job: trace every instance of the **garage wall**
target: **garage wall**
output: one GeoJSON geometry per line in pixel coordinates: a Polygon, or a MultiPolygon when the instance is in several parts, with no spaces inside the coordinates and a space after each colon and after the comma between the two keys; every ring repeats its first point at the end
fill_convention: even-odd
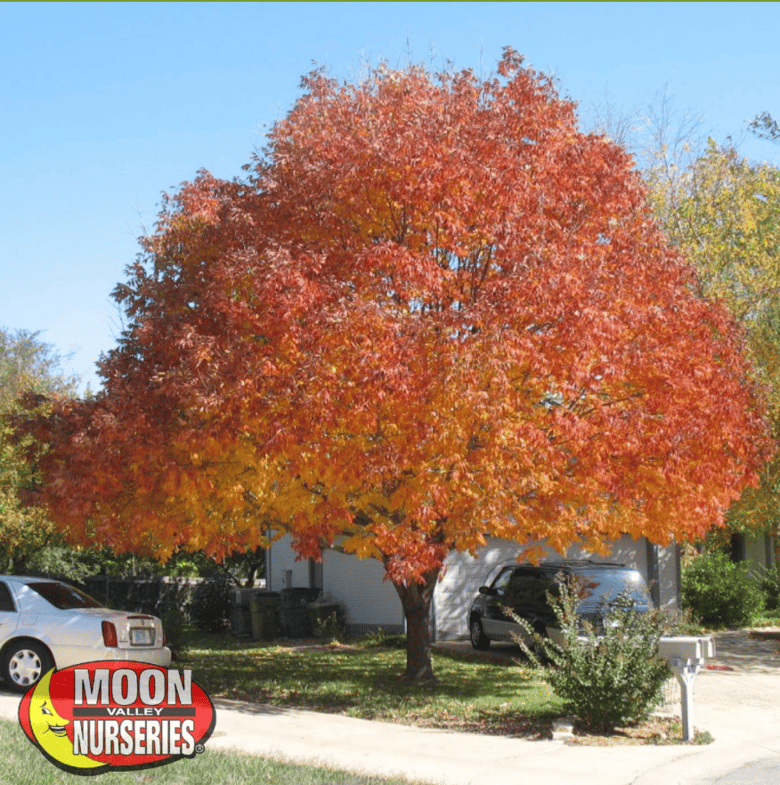
{"type": "Polygon", "coordinates": [[[660,604],[660,608],[681,609],[680,562],[679,546],[674,544],[658,549],[660,604]]]}

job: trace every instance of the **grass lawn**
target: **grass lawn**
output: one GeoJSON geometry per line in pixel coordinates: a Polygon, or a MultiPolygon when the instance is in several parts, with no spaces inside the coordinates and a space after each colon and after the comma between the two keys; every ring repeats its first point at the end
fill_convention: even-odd
{"type": "Polygon", "coordinates": [[[409,781],[398,779],[382,779],[318,767],[301,766],[267,759],[206,750],[202,755],[174,762],[157,768],[126,772],[110,772],[95,778],[82,777],[64,772],[48,761],[26,738],[18,723],[10,720],[0,720],[0,785],[74,785],[91,779],[101,785],[137,785],[148,783],[157,785],[259,785],[266,782],[275,785],[413,785],[409,781]]]}
{"type": "MultiPolygon", "coordinates": [[[[194,680],[213,698],[222,697],[423,726],[537,738],[549,734],[552,720],[560,716],[560,702],[535,672],[510,662],[495,661],[483,656],[435,650],[433,654],[438,683],[413,685],[400,678],[405,666],[405,650],[392,638],[379,645],[368,640],[344,645],[276,645],[239,641],[228,634],[210,635],[187,630],[189,649],[173,666],[192,669],[194,680]]],[[[414,785],[407,780],[379,778],[209,750],[207,745],[205,754],[153,769],[99,775],[100,785],[135,785],[148,782],[163,785],[239,785],[271,782],[275,785],[414,785]]],[[[55,785],[83,780],[56,768],[31,745],[16,722],[0,720],[0,785],[55,785]]]]}
{"type": "Polygon", "coordinates": [[[552,720],[561,715],[561,703],[538,673],[508,661],[500,662],[484,657],[439,650],[432,652],[437,683],[409,684],[401,678],[405,665],[405,652],[393,637],[379,644],[370,640],[343,645],[276,645],[236,640],[230,634],[212,635],[188,631],[189,648],[174,666],[192,669],[194,679],[212,698],[221,697],[430,727],[535,738],[549,735],[552,720]]]}

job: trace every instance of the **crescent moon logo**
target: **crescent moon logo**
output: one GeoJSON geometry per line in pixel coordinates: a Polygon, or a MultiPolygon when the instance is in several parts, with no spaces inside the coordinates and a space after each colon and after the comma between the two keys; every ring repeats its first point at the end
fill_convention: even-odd
{"type": "Polygon", "coordinates": [[[50,683],[54,671],[49,671],[34,688],[29,703],[29,724],[36,743],[48,758],[66,770],[79,769],[89,769],[91,774],[96,773],[94,769],[107,768],[107,764],[94,760],[85,754],[73,754],[73,741],[69,738],[67,726],[71,723],[57,713],[50,693],[50,683]]]}

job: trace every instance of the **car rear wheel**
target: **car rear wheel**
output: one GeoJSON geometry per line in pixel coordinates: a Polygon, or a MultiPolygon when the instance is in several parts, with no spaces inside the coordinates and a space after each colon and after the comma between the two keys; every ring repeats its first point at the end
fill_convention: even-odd
{"type": "Polygon", "coordinates": [[[478,618],[473,618],[470,624],[470,638],[472,646],[476,649],[481,650],[487,650],[490,645],[490,639],[485,634],[481,622],[478,618]]]}
{"type": "Polygon", "coordinates": [[[2,662],[2,674],[8,688],[15,692],[25,692],[39,681],[54,665],[51,655],[46,647],[36,641],[30,640],[20,640],[7,649],[2,662]]]}

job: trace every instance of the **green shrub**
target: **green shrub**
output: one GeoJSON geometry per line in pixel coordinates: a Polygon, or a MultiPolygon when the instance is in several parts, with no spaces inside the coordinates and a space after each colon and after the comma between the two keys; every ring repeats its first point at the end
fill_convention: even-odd
{"type": "Polygon", "coordinates": [[[658,653],[658,639],[668,632],[669,620],[654,610],[641,615],[620,602],[610,609],[605,608],[604,629],[599,631],[576,615],[576,586],[561,584],[559,597],[548,596],[563,634],[563,645],[559,646],[535,632],[523,619],[511,614],[533,641],[533,652],[521,638],[517,639],[534,666],[545,669],[545,677],[556,695],[564,701],[566,710],[578,718],[584,728],[601,732],[641,721],[662,701],[662,686],[672,674],[670,668],[658,653]]]}
{"type": "Polygon", "coordinates": [[[315,637],[325,643],[338,642],[343,641],[346,635],[346,628],[343,611],[339,608],[338,610],[325,610],[313,608],[312,610],[313,628],[315,637]]]}
{"type": "Polygon", "coordinates": [[[388,633],[380,626],[376,631],[366,634],[362,639],[362,643],[365,647],[370,648],[397,649],[405,649],[407,643],[405,635],[388,633]]]}
{"type": "Polygon", "coordinates": [[[171,650],[173,660],[178,660],[185,652],[187,648],[187,638],[185,632],[185,620],[184,615],[180,608],[174,606],[164,613],[161,619],[166,636],[167,644],[171,650]]]}
{"type": "Polygon", "coordinates": [[[769,569],[764,568],[758,579],[759,586],[764,596],[765,609],[769,611],[775,611],[780,609],[780,573],[777,568],[769,569]]]}
{"type": "Polygon", "coordinates": [[[745,562],[733,563],[725,553],[713,552],[696,557],[682,570],[682,587],[683,603],[702,624],[714,627],[736,628],[751,625],[764,606],[765,597],[756,579],[751,575],[745,562]]]}
{"type": "Polygon", "coordinates": [[[192,621],[198,629],[205,632],[216,633],[225,631],[230,625],[230,612],[231,608],[230,595],[233,586],[228,576],[223,572],[218,572],[201,582],[195,589],[190,610],[190,614],[192,621]]]}

